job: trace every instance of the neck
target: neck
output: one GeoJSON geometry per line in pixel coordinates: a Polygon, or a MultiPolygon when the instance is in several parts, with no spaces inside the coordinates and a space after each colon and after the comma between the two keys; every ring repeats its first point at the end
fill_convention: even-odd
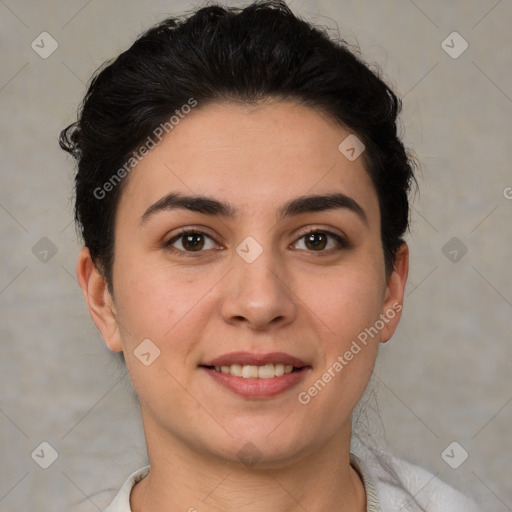
{"type": "Polygon", "coordinates": [[[357,473],[350,465],[350,430],[336,436],[319,449],[288,464],[265,466],[259,464],[252,468],[247,468],[238,463],[199,453],[180,442],[174,441],[152,429],[145,423],[146,439],[151,468],[149,475],[134,486],[130,499],[132,512],[260,512],[265,509],[277,512],[319,512],[329,510],[340,512],[366,512],[366,499],[364,487],[357,473]]]}

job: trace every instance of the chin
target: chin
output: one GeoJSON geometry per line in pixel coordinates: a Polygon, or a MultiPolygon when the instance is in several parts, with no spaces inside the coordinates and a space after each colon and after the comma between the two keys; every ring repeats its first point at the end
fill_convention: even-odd
{"type": "Polygon", "coordinates": [[[241,463],[248,468],[261,469],[274,469],[286,466],[296,461],[306,454],[309,450],[313,451],[314,440],[308,441],[305,436],[307,432],[291,431],[289,427],[297,425],[297,422],[290,423],[287,428],[285,419],[283,423],[283,417],[260,419],[252,417],[243,418],[238,418],[236,425],[232,425],[227,429],[233,437],[223,436],[213,447],[211,437],[208,441],[211,453],[230,462],[241,463]]]}

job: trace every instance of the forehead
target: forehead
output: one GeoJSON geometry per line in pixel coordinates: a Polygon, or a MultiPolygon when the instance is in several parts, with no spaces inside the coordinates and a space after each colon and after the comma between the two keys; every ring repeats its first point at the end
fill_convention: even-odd
{"type": "Polygon", "coordinates": [[[291,102],[272,102],[258,105],[214,104],[203,107],[199,106],[181,120],[175,127],[131,172],[121,199],[120,208],[129,203],[131,212],[142,214],[146,208],[171,191],[177,191],[189,195],[212,195],[235,206],[242,215],[247,208],[253,215],[255,211],[276,207],[295,197],[308,194],[322,194],[340,191],[366,206],[370,219],[379,215],[377,196],[361,156],[351,161],[340,151],[339,146],[352,133],[319,111],[291,102]]]}

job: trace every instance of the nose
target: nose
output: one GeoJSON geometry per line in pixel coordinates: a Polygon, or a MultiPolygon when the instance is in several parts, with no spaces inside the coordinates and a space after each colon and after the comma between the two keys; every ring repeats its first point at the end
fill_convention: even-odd
{"type": "Polygon", "coordinates": [[[271,255],[270,251],[264,251],[253,263],[248,263],[237,255],[234,262],[235,268],[226,276],[227,280],[224,296],[221,307],[221,313],[224,321],[232,325],[258,331],[265,331],[278,329],[290,324],[295,320],[297,313],[297,300],[292,290],[293,285],[283,265],[279,263],[279,258],[271,255]]]}

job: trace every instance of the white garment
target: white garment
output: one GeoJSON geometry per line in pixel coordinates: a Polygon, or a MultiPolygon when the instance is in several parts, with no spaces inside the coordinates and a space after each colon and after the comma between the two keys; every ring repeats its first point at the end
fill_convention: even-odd
{"type": "MultiPolygon", "coordinates": [[[[480,512],[476,504],[426,470],[400,459],[393,458],[394,466],[399,476],[405,483],[409,492],[427,512],[480,512]]],[[[364,483],[367,501],[367,512],[409,512],[408,504],[412,498],[403,489],[399,489],[386,481],[386,475],[383,471],[376,468],[371,468],[355,455],[350,455],[351,464],[359,473],[364,483]]],[[[146,466],[132,474],[126,481],[113,501],[104,512],[132,512],[130,506],[130,494],[134,484],[146,476],[150,470],[150,466],[146,466]]]]}

